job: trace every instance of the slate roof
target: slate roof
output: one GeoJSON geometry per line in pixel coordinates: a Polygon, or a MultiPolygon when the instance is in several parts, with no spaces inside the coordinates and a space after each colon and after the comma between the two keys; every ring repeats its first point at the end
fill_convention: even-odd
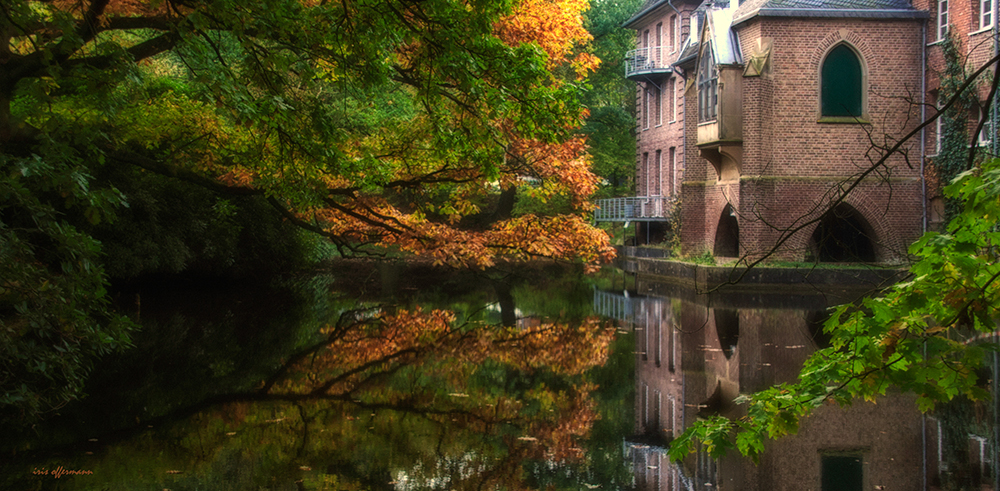
{"type": "Polygon", "coordinates": [[[875,18],[926,18],[929,13],[912,8],[910,0],[746,0],[736,10],[734,17],[734,25],[743,22],[755,16],[810,17],[852,17],[875,18]]]}
{"type": "Polygon", "coordinates": [[[625,28],[630,28],[638,21],[651,12],[662,6],[670,4],[669,0],[647,0],[641,9],[621,25],[625,28]]]}

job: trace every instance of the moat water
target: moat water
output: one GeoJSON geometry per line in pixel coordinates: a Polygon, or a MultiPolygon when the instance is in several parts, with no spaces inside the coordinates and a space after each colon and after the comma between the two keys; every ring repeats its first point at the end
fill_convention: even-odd
{"type": "Polygon", "coordinates": [[[699,451],[677,464],[665,458],[671,439],[697,418],[712,414],[740,416],[734,397],[794,379],[805,357],[826,342],[821,327],[826,307],[856,300],[864,291],[802,287],[782,291],[744,290],[710,294],[610,268],[590,276],[575,268],[537,267],[486,275],[469,275],[427,268],[401,268],[371,264],[332,269],[262,287],[193,281],[134,286],[116,292],[116,304],[142,325],[131,351],[104,359],[91,375],[86,397],[33,427],[0,429],[0,489],[311,490],[523,489],[754,490],[996,490],[996,404],[957,401],[928,416],[918,412],[911,396],[895,394],[873,404],[859,402],[849,408],[825,407],[804,422],[797,435],[769,443],[763,458],[755,464],[733,455],[716,460],[699,451]]]}

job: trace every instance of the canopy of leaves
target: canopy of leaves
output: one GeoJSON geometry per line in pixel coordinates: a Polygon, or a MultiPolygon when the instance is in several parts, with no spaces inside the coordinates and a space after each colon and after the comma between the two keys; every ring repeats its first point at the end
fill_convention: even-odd
{"type": "MultiPolygon", "coordinates": [[[[583,27],[584,0],[361,0],[352,2],[207,0],[57,1],[13,0],[0,4],[0,189],[0,229],[4,238],[4,267],[17,268],[0,279],[0,328],[9,339],[7,358],[29,361],[41,373],[51,372],[27,344],[28,307],[54,286],[67,285],[56,300],[72,310],[63,314],[50,303],[33,310],[60,332],[95,332],[94,337],[62,334],[81,346],[100,341],[101,350],[125,345],[122,318],[107,322],[97,245],[80,226],[109,222],[131,197],[94,178],[110,167],[137,169],[196,184],[224,196],[259,196],[291,223],[325,236],[344,254],[412,253],[450,264],[485,267],[507,258],[548,257],[596,262],[612,256],[606,236],[581,217],[597,182],[576,129],[587,114],[578,100],[583,77],[598,65],[584,48],[590,37],[583,27]],[[571,212],[512,215],[501,194],[527,181],[538,183],[537,198],[560,198],[571,205],[571,212]]],[[[86,349],[54,384],[68,387],[56,401],[79,393],[71,379],[85,371],[86,349]]],[[[5,393],[12,391],[22,369],[6,368],[0,380],[5,393]]],[[[225,225],[225,211],[207,216],[225,225]]]]}
{"type": "Polygon", "coordinates": [[[571,135],[584,116],[578,101],[579,81],[555,75],[563,65],[582,77],[597,64],[595,57],[577,49],[590,38],[581,24],[585,1],[465,2],[442,0],[418,2],[138,2],[123,4],[97,0],[90,2],[17,2],[6,7],[4,30],[10,46],[0,86],[5,139],[24,156],[58,148],[63,165],[91,165],[88,160],[113,165],[131,165],[191,180],[224,192],[266,195],[292,219],[327,235],[344,250],[369,250],[368,244],[431,255],[439,261],[489,266],[497,255],[519,257],[541,255],[594,260],[609,254],[599,235],[582,233],[588,226],[577,217],[509,217],[484,231],[459,227],[461,218],[483,213],[481,197],[527,177],[538,178],[556,194],[568,195],[579,210],[597,182],[587,167],[584,145],[571,135]],[[539,236],[510,234],[541,228],[554,233],[539,236]]]}

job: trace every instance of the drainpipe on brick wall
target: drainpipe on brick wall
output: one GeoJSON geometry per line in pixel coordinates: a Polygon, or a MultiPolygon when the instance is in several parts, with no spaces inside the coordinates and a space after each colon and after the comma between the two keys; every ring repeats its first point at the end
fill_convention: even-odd
{"type": "MultiPolygon", "coordinates": [[[[922,204],[922,233],[926,233],[928,229],[928,217],[927,188],[925,176],[926,156],[926,126],[920,131],[920,176],[922,204]]],[[[921,67],[921,113],[920,118],[921,122],[926,121],[926,92],[927,61],[926,23],[923,23],[921,29],[922,60],[921,67]]],[[[926,482],[924,488],[926,491],[926,482]]]]}
{"type": "MultiPolygon", "coordinates": [[[[997,113],[1000,106],[994,96],[993,105],[990,111],[991,126],[990,131],[992,153],[993,157],[997,156],[997,149],[998,145],[997,138],[997,113]]],[[[997,28],[997,20],[998,8],[995,0],[992,3],[992,10],[991,17],[993,21],[993,55],[995,59],[1000,51],[1000,46],[997,45],[1000,40],[1000,32],[997,28]]],[[[994,69],[994,77],[1000,75],[997,64],[994,69]]],[[[995,487],[999,491],[1000,489],[995,487]]]]}
{"type": "MultiPolygon", "coordinates": [[[[926,233],[928,228],[927,186],[925,176],[926,154],[926,126],[920,131],[920,176],[922,204],[922,233],[926,233]]],[[[921,64],[921,122],[926,121],[926,94],[927,58],[926,21],[921,28],[922,63],[921,64]]],[[[927,416],[925,412],[921,416],[922,460],[922,491],[928,491],[927,432],[927,416]]],[[[926,343],[923,348],[923,353],[925,360],[927,353],[926,343]]]]}

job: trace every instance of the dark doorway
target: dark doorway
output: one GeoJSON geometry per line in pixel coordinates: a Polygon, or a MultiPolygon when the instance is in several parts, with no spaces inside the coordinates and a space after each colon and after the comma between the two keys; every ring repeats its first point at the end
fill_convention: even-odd
{"type": "Polygon", "coordinates": [[[822,262],[874,262],[876,258],[871,229],[867,222],[858,212],[848,205],[842,203],[824,215],[812,237],[816,257],[822,262]]]}
{"type": "Polygon", "coordinates": [[[715,238],[713,253],[716,257],[739,257],[739,227],[734,208],[727,204],[723,211],[719,221],[715,238]]]}

